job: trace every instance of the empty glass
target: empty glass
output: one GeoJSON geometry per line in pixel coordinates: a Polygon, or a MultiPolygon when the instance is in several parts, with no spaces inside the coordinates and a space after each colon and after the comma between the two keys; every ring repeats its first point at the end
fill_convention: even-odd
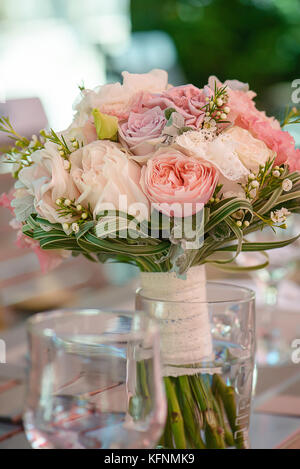
{"type": "Polygon", "coordinates": [[[58,449],[111,449],[150,448],[155,446],[163,430],[166,410],[165,399],[160,367],[159,342],[159,331],[156,322],[141,312],[125,312],[117,313],[95,310],[73,310],[38,314],[28,321],[28,326],[31,362],[24,422],[27,437],[33,448],[58,449]]]}

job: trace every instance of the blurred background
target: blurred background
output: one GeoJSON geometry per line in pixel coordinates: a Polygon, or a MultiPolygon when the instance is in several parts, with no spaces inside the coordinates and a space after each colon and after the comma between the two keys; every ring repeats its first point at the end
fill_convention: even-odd
{"type": "MultiPolygon", "coordinates": [[[[0,115],[9,115],[20,132],[30,135],[48,125],[60,131],[69,125],[73,115],[72,105],[78,95],[78,86],[83,83],[87,89],[108,82],[120,80],[122,71],[142,73],[155,68],[168,69],[171,84],[192,83],[200,87],[206,84],[209,75],[216,75],[222,80],[235,78],[249,83],[251,88],[258,93],[257,106],[280,119],[291,102],[292,81],[300,78],[300,0],[148,0],[42,0],[0,0],[0,115]]],[[[127,266],[101,266],[90,264],[83,259],[72,259],[50,274],[42,276],[34,253],[17,249],[14,243],[14,233],[9,226],[9,212],[0,208],[0,320],[2,328],[11,326],[33,312],[61,306],[123,306],[129,304],[136,285],[136,270],[127,266]]],[[[300,298],[298,286],[297,262],[299,247],[293,251],[289,269],[276,269],[276,282],[289,278],[289,289],[283,288],[291,303],[298,308],[300,298]]],[[[11,184],[9,178],[0,175],[0,193],[8,190],[11,184]]],[[[254,278],[244,280],[257,286],[263,283],[262,302],[265,302],[265,280],[254,278]]],[[[289,127],[299,146],[300,129],[289,127]]],[[[278,298],[268,290],[269,303],[274,305],[278,298]]],[[[209,275],[214,278],[223,275],[210,269],[209,275]]],[[[8,144],[4,140],[0,141],[0,148],[8,144]]]]}

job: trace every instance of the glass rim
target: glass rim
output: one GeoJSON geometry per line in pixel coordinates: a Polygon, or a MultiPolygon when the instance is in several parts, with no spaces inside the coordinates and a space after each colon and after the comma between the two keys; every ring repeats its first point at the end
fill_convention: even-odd
{"type": "Polygon", "coordinates": [[[238,298],[235,296],[229,299],[213,300],[214,301],[208,300],[204,301],[204,300],[189,301],[183,300],[182,301],[178,300],[166,300],[153,297],[153,298],[142,294],[143,288],[141,287],[137,289],[136,294],[148,301],[155,301],[155,302],[175,304],[175,303],[194,304],[208,304],[212,305],[217,304],[225,304],[236,303],[240,304],[249,302],[254,301],[256,296],[255,291],[247,287],[242,286],[224,282],[213,281],[209,281],[206,283],[206,287],[210,285],[212,286],[229,287],[233,287],[237,290],[246,294],[246,296],[238,298]]]}
{"type": "MultiPolygon", "coordinates": [[[[54,334],[52,335],[59,337],[59,333],[55,332],[55,327],[47,326],[47,321],[51,320],[62,319],[72,315],[87,317],[98,316],[102,314],[109,314],[116,317],[125,316],[129,318],[137,317],[141,317],[147,320],[149,327],[126,331],[119,331],[115,333],[105,332],[106,331],[100,333],[94,332],[100,340],[106,343],[112,342],[116,342],[116,337],[120,338],[124,337],[128,341],[141,336],[142,331],[153,335],[159,335],[159,325],[157,320],[149,315],[145,312],[140,310],[115,310],[92,308],[68,308],[64,309],[59,309],[42,312],[36,314],[26,320],[26,330],[31,335],[50,337],[52,334],[45,334],[45,331],[53,331],[54,334]]],[[[87,346],[92,346],[92,343],[87,346]]]]}

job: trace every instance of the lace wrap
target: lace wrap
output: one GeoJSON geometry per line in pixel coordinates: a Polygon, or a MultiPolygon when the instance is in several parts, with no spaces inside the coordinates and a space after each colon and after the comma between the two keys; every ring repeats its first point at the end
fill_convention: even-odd
{"type": "Polygon", "coordinates": [[[208,309],[206,301],[206,275],[204,266],[197,266],[188,271],[186,280],[178,279],[175,273],[141,273],[141,279],[142,295],[152,300],[150,303],[152,311],[150,311],[161,323],[161,350],[165,376],[177,376],[197,373],[196,364],[212,355],[212,343],[208,309]]]}

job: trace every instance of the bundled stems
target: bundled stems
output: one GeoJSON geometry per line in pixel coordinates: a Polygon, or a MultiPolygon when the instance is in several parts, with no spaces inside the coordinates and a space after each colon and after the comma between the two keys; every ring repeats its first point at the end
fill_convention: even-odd
{"type": "Polygon", "coordinates": [[[242,433],[236,422],[236,406],[234,390],[231,386],[227,386],[219,375],[198,375],[176,377],[164,377],[168,406],[168,414],[164,434],[159,445],[169,449],[185,449],[189,448],[198,449],[223,449],[235,447],[239,449],[246,449],[246,444],[242,433]]]}

